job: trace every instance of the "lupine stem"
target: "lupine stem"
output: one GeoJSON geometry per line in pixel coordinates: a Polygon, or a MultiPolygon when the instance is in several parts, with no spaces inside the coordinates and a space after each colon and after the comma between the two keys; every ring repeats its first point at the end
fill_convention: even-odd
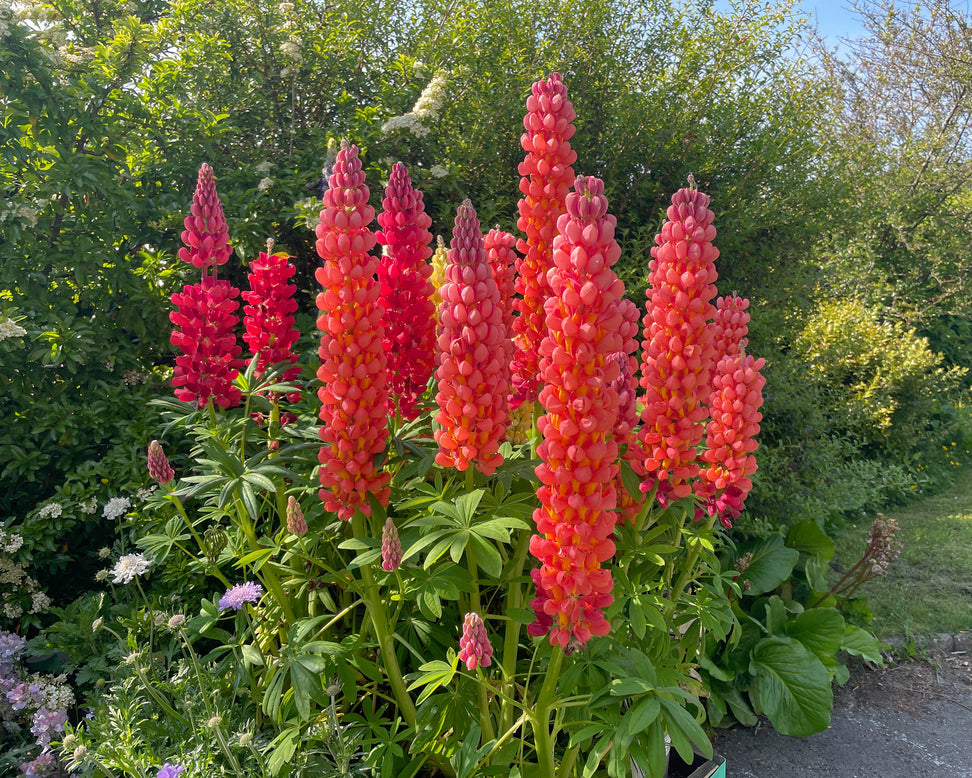
{"type": "Polygon", "coordinates": [[[550,730],[549,716],[551,711],[552,703],[564,655],[562,648],[555,646],[546,673],[545,680],[536,704],[533,717],[534,739],[541,778],[556,778],[556,767],[553,746],[553,734],[550,730]]]}
{"type": "MultiPolygon", "coordinates": [[[[689,581],[695,577],[695,567],[702,546],[701,542],[697,542],[689,551],[687,559],[679,576],[672,590],[671,601],[666,614],[666,624],[670,622],[683,592],[689,581]]],[[[717,517],[714,513],[706,522],[705,527],[706,532],[711,531],[717,517]]]]}
{"type": "MultiPolygon", "coordinates": [[[[505,699],[512,697],[519,642],[520,622],[513,618],[507,624],[504,639],[502,663],[503,675],[502,693],[504,697],[501,707],[500,718],[500,728],[506,728],[510,726],[513,715],[513,709],[505,699]]],[[[522,604],[522,588],[518,580],[522,573],[529,544],[530,533],[525,531],[521,533],[514,552],[514,561],[510,577],[508,601],[510,611],[520,608],[522,604]]]]}
{"type": "MultiPolygon", "coordinates": [[[[416,724],[416,710],[414,704],[408,694],[395,651],[394,640],[394,624],[388,621],[388,617],[370,569],[366,564],[359,567],[364,587],[362,595],[365,602],[366,610],[377,638],[386,673],[400,711],[409,727],[414,728],[416,724]]],[[[369,536],[364,515],[357,509],[352,518],[353,535],[364,538],[369,536]]]]}
{"type": "MultiPolygon", "coordinates": [[[[258,573],[277,601],[283,611],[287,624],[292,626],[295,622],[296,618],[290,602],[275,572],[269,564],[264,564],[258,573]]],[[[241,523],[251,551],[257,551],[261,549],[254,527],[246,508],[238,498],[236,501],[237,515],[242,519],[241,523]]]]}

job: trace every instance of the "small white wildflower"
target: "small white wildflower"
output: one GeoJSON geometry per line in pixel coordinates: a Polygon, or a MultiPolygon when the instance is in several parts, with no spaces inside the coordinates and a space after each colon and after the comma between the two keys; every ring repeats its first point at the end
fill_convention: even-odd
{"type": "Polygon", "coordinates": [[[17,337],[21,337],[27,334],[27,331],[21,326],[11,319],[8,318],[0,321],[0,341],[10,338],[17,337]]]}
{"type": "Polygon", "coordinates": [[[63,508],[58,502],[52,502],[40,509],[38,513],[38,518],[58,518],[62,513],[63,508]]]}
{"type": "Polygon", "coordinates": [[[151,566],[152,561],[140,553],[136,553],[122,556],[115,565],[111,572],[113,576],[113,584],[129,583],[137,577],[146,573],[151,566]]]}
{"type": "Polygon", "coordinates": [[[111,571],[107,569],[102,569],[97,572],[94,577],[97,582],[102,582],[106,581],[109,577],[111,571]]]}
{"type": "Polygon", "coordinates": [[[407,130],[417,137],[423,137],[429,133],[429,129],[423,125],[419,117],[413,111],[403,115],[391,117],[381,126],[381,132],[387,135],[401,129],[407,130]]]}
{"type": "Polygon", "coordinates": [[[98,503],[97,498],[93,497],[87,502],[82,504],[80,508],[81,512],[85,514],[93,514],[96,512],[98,503]]]}
{"type": "Polygon", "coordinates": [[[116,519],[124,515],[130,509],[131,505],[129,498],[120,497],[116,497],[109,500],[104,507],[103,512],[104,518],[111,520],[116,519]]]}
{"type": "Polygon", "coordinates": [[[268,190],[272,187],[274,183],[273,179],[269,177],[265,177],[260,180],[257,187],[258,191],[263,192],[268,190]]]}
{"type": "Polygon", "coordinates": [[[105,559],[109,557],[111,553],[111,549],[108,547],[102,547],[98,552],[99,559],[105,559]]]}
{"type": "Polygon", "coordinates": [[[445,167],[440,164],[434,164],[429,170],[429,175],[432,177],[437,179],[442,178],[448,175],[448,171],[445,167]]]}
{"type": "Polygon", "coordinates": [[[186,621],[186,617],[182,614],[175,614],[168,620],[167,625],[170,629],[176,629],[183,625],[186,621]]]}
{"type": "Polygon", "coordinates": [[[157,490],[158,486],[153,484],[152,486],[146,487],[139,489],[136,493],[136,498],[140,501],[145,501],[157,490]]]}
{"type": "Polygon", "coordinates": [[[268,161],[265,161],[260,163],[254,167],[254,171],[262,176],[268,174],[272,169],[272,163],[268,161]]]}

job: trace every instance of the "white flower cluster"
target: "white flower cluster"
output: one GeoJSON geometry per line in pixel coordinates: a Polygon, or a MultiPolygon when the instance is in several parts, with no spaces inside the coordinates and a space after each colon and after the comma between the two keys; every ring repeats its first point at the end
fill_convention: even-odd
{"type": "Polygon", "coordinates": [[[87,47],[80,47],[76,50],[65,46],[58,49],[57,54],[64,63],[75,66],[81,66],[91,61],[95,55],[94,49],[87,47]]]}
{"type": "Polygon", "coordinates": [[[136,369],[132,369],[123,373],[122,378],[124,383],[129,387],[133,387],[147,382],[151,375],[140,371],[136,369]]]}
{"type": "Polygon", "coordinates": [[[43,697],[42,705],[50,711],[71,709],[75,702],[75,697],[72,690],[68,684],[66,674],[54,676],[39,674],[31,674],[29,682],[38,686],[40,693],[43,697]]]}
{"type": "Polygon", "coordinates": [[[97,510],[98,502],[96,497],[92,497],[88,502],[81,504],[80,509],[82,513],[90,515],[95,513],[97,510]]]}
{"type": "Polygon", "coordinates": [[[0,321],[0,341],[14,337],[21,337],[27,334],[26,330],[11,319],[8,318],[0,321]]]}
{"type": "Polygon", "coordinates": [[[103,508],[103,515],[105,519],[113,520],[123,516],[131,508],[131,503],[129,499],[124,497],[116,497],[109,500],[103,508]]]}
{"type": "Polygon", "coordinates": [[[433,119],[438,115],[444,101],[448,79],[446,72],[439,70],[433,77],[423,90],[411,111],[402,115],[392,117],[382,125],[382,132],[387,135],[402,129],[409,131],[416,137],[425,137],[429,132],[429,128],[424,124],[425,120],[433,119]]]}
{"type": "Polygon", "coordinates": [[[421,94],[413,107],[412,112],[421,120],[436,117],[441,109],[445,96],[446,88],[448,81],[448,74],[442,70],[436,72],[421,94]]]}
{"type": "Polygon", "coordinates": [[[428,171],[430,176],[437,179],[442,178],[448,175],[448,171],[445,167],[440,164],[435,164],[428,171]]]}
{"type": "Polygon", "coordinates": [[[274,183],[273,179],[269,177],[265,177],[260,180],[258,184],[257,188],[259,192],[263,192],[268,190],[272,187],[274,183]]]}
{"type": "Polygon", "coordinates": [[[25,204],[9,203],[5,209],[0,212],[0,221],[19,219],[22,221],[23,225],[32,228],[36,227],[38,220],[39,210],[25,204]]]}
{"type": "Polygon", "coordinates": [[[18,619],[23,615],[25,605],[22,598],[26,594],[31,598],[30,613],[41,613],[49,607],[51,602],[47,595],[40,590],[38,581],[27,574],[23,565],[15,561],[8,555],[17,552],[23,545],[23,537],[16,533],[0,528],[0,592],[2,592],[2,614],[9,619],[18,619]]]}
{"type": "Polygon", "coordinates": [[[136,498],[140,501],[145,501],[158,489],[158,484],[147,487],[141,488],[136,493],[136,498]]]}
{"type": "Polygon", "coordinates": [[[56,502],[53,502],[46,505],[38,511],[38,518],[56,518],[62,515],[63,510],[62,505],[56,502]]]}
{"type": "Polygon", "coordinates": [[[272,170],[272,163],[268,161],[265,161],[258,164],[254,167],[254,171],[262,176],[266,175],[268,173],[272,170]]]}
{"type": "Polygon", "coordinates": [[[112,582],[118,584],[122,583],[126,584],[147,572],[153,561],[140,553],[121,556],[110,573],[114,576],[112,582]]]}
{"type": "Polygon", "coordinates": [[[295,63],[299,64],[303,62],[303,56],[301,53],[302,40],[296,36],[292,36],[285,41],[280,46],[280,50],[284,55],[295,63]]]}
{"type": "Polygon", "coordinates": [[[10,3],[5,0],[0,1],[0,39],[6,38],[9,33],[9,27],[12,16],[12,9],[10,3]]]}

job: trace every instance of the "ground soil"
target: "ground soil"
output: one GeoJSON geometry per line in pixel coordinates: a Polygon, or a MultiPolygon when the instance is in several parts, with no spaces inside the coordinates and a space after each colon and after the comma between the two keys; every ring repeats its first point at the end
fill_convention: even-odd
{"type": "Polygon", "coordinates": [[[738,727],[718,733],[714,749],[727,758],[727,774],[732,778],[910,778],[934,777],[972,778],[972,634],[942,637],[927,647],[918,649],[918,658],[891,661],[882,669],[862,663],[852,668],[850,681],[835,690],[835,704],[830,729],[807,738],[795,738],[778,735],[766,721],[752,728],[738,727]]]}

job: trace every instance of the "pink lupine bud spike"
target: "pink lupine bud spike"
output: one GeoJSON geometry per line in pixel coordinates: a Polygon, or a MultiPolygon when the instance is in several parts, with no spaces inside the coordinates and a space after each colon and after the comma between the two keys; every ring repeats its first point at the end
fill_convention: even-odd
{"type": "Polygon", "coordinates": [[[464,471],[471,465],[484,474],[491,475],[504,460],[498,449],[508,422],[508,385],[505,358],[503,313],[496,284],[489,264],[479,223],[471,203],[467,200],[458,208],[446,272],[446,281],[441,290],[440,322],[438,338],[439,364],[436,374],[438,388],[435,439],[439,446],[436,463],[464,471]]]}
{"type": "Polygon", "coordinates": [[[169,341],[183,353],[177,357],[172,380],[177,398],[184,402],[195,402],[201,409],[211,398],[221,409],[240,405],[242,394],[233,383],[244,364],[238,357],[242,349],[237,343],[234,329],[238,319],[233,312],[240,306],[236,299],[240,292],[227,281],[204,275],[200,283],[185,286],[182,293],[174,293],[170,298],[177,308],[168,315],[175,328],[169,341]]]}
{"type": "Polygon", "coordinates": [[[729,528],[742,511],[744,502],[752,487],[750,476],[758,470],[754,452],[758,445],[755,438],[760,429],[762,396],[765,379],[759,372],[765,364],[765,360],[738,353],[723,357],[719,362],[712,380],[713,389],[708,401],[711,418],[707,425],[706,448],[702,455],[707,467],[702,468],[699,494],[705,502],[703,509],[711,515],[717,515],[725,528],[729,528]]]}
{"type": "Polygon", "coordinates": [[[147,468],[150,476],[160,484],[165,485],[170,483],[174,478],[174,471],[170,465],[168,460],[161,445],[156,439],[149,443],[147,459],[147,468]]]}
{"type": "Polygon", "coordinates": [[[751,317],[746,310],[749,305],[749,300],[735,295],[727,297],[719,297],[716,301],[716,308],[715,317],[712,324],[714,329],[714,353],[720,357],[724,355],[734,355],[744,351],[748,343],[748,324],[751,317]]]}
{"type": "Polygon", "coordinates": [[[381,548],[382,568],[387,571],[394,571],[400,566],[402,559],[402,548],[399,535],[396,527],[392,518],[388,517],[383,525],[381,548]]]}
{"type": "Polygon", "coordinates": [[[544,385],[538,397],[547,413],[537,421],[543,440],[536,451],[542,462],[536,469],[540,507],[533,512],[538,533],[530,541],[530,551],[541,563],[537,580],[538,604],[551,619],[550,643],[563,647],[583,645],[594,635],[606,635],[610,627],[602,611],[613,602],[611,573],[600,566],[614,555],[614,542],[618,445],[614,432],[618,415],[620,362],[615,357],[625,345],[622,310],[618,305],[625,288],[612,269],[621,251],[613,237],[616,220],[608,214],[602,180],[578,176],[558,225],[559,233],[553,242],[553,267],[549,275],[552,294],[546,306],[547,335],[540,344],[540,374],[544,385]]]}
{"type": "Polygon", "coordinates": [[[336,159],[316,231],[316,248],[324,263],[314,274],[323,288],[315,303],[321,312],[316,323],[322,334],[319,349],[321,364],[317,373],[322,385],[318,393],[321,403],[320,496],[327,510],[348,521],[357,509],[370,516],[369,492],[383,505],[388,505],[390,473],[379,471],[374,458],[385,451],[388,434],[387,419],[387,373],[381,321],[384,311],[380,303],[380,287],[375,277],[379,260],[368,253],[377,242],[369,227],[374,218],[374,210],[368,203],[369,193],[357,148],[344,142],[336,159]]]}
{"type": "Polygon", "coordinates": [[[647,312],[644,318],[644,335],[641,385],[645,390],[640,439],[644,447],[647,490],[657,487],[656,498],[661,506],[692,494],[692,483],[699,471],[697,448],[703,436],[710,374],[714,365],[713,330],[707,325],[716,312],[712,303],[717,275],[714,263],[719,253],[712,242],[716,234],[708,196],[695,189],[681,189],[674,195],[661,231],[651,252],[647,312]]]}
{"type": "Polygon", "coordinates": [[[292,534],[299,536],[305,535],[308,529],[299,501],[292,495],[288,497],[286,512],[286,523],[288,531],[292,534]]]}
{"type": "Polygon", "coordinates": [[[521,174],[518,228],[527,236],[517,244],[523,258],[517,261],[516,291],[520,296],[515,303],[520,315],[515,319],[516,351],[513,366],[513,391],[511,405],[515,409],[522,403],[534,404],[539,391],[539,346],[546,333],[544,303],[552,293],[546,279],[552,263],[553,241],[557,233],[558,218],[564,213],[567,194],[574,181],[572,166],[577,157],[569,142],[574,133],[573,121],[576,116],[559,73],[552,73],[547,80],[536,82],[527,101],[521,145],[526,155],[519,168],[521,174]]]}
{"type": "Polygon", "coordinates": [[[425,211],[422,192],[413,188],[405,166],[395,162],[378,219],[381,229],[375,236],[386,252],[378,267],[378,277],[381,287],[381,302],[385,310],[383,322],[385,351],[388,362],[389,392],[389,411],[399,412],[404,419],[413,419],[419,414],[415,404],[424,392],[435,367],[435,309],[431,298],[434,290],[429,279],[433,270],[427,261],[432,252],[429,246],[432,236],[428,229],[432,220],[425,211]]]}
{"type": "MultiPolygon", "coordinates": [[[[287,254],[270,254],[261,252],[257,258],[251,262],[248,276],[250,290],[242,293],[244,301],[244,339],[257,360],[254,376],[258,378],[271,366],[282,363],[289,363],[294,366],[287,369],[280,378],[285,382],[292,381],[301,375],[301,368],[295,364],[299,356],[291,350],[299,338],[299,331],[295,326],[294,314],[298,307],[294,296],[297,290],[296,285],[287,283],[296,271],[287,254]]],[[[295,402],[301,398],[297,391],[288,397],[288,401],[295,402]]],[[[268,248],[272,247],[273,241],[268,239],[268,248]]]]}
{"type": "Polygon", "coordinates": [[[513,342],[515,314],[515,264],[519,257],[515,250],[516,240],[512,234],[503,231],[497,226],[486,234],[484,241],[488,259],[499,294],[500,302],[503,313],[504,339],[506,380],[509,385],[515,346],[513,342]]]}
{"type": "Polygon", "coordinates": [[[185,218],[182,240],[185,246],[179,250],[178,255],[181,260],[201,269],[214,268],[227,262],[232,250],[228,242],[228,229],[221,202],[217,194],[212,166],[203,163],[198,172],[197,185],[190,210],[190,215],[185,218]]]}
{"type": "Polygon", "coordinates": [[[461,661],[465,663],[468,670],[474,670],[478,667],[486,668],[491,665],[492,661],[493,648],[489,640],[485,625],[481,617],[476,613],[467,613],[464,618],[462,635],[460,639],[460,650],[458,656],[461,661]]]}

